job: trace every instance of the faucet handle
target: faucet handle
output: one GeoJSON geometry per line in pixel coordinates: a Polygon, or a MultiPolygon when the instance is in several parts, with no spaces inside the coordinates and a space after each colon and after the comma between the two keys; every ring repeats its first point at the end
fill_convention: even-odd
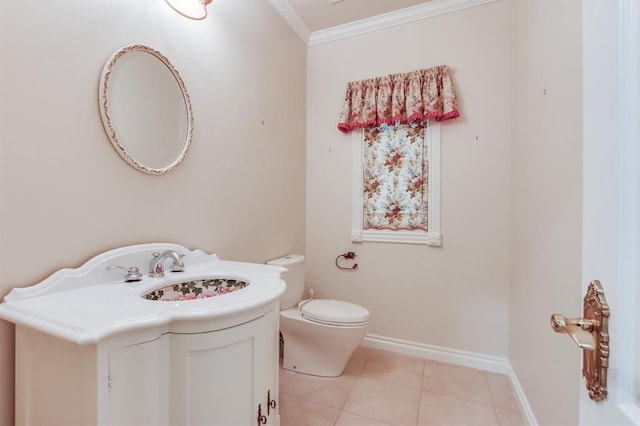
{"type": "Polygon", "coordinates": [[[128,272],[124,275],[124,282],[131,282],[138,281],[142,280],[143,276],[138,267],[132,266],[128,268],[118,265],[111,265],[106,268],[106,270],[114,269],[119,268],[128,272]]]}

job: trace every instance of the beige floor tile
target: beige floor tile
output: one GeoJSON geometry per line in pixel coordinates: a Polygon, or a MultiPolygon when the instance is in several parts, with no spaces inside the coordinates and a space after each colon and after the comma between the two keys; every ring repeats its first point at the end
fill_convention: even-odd
{"type": "Polygon", "coordinates": [[[385,423],[370,419],[347,412],[343,411],[336,422],[335,426],[392,426],[388,423],[385,423]]]}
{"type": "Polygon", "coordinates": [[[320,377],[296,373],[295,375],[280,392],[300,397],[335,408],[342,408],[355,385],[358,377],[354,375],[344,374],[341,376],[333,378],[320,377]]]}
{"type": "Polygon", "coordinates": [[[494,405],[485,371],[427,360],[425,363],[424,378],[422,390],[446,396],[486,405],[494,405]]]}
{"type": "Polygon", "coordinates": [[[422,386],[423,374],[425,361],[422,359],[384,351],[373,349],[361,373],[362,377],[367,377],[420,390],[422,386]]]}
{"type": "Polygon", "coordinates": [[[524,420],[519,410],[508,410],[500,408],[496,408],[497,419],[500,426],[525,426],[524,420]]]}
{"type": "Polygon", "coordinates": [[[525,424],[509,380],[505,375],[416,358],[370,348],[360,347],[352,355],[342,376],[335,378],[326,378],[311,376],[280,369],[280,404],[281,426],[360,426],[441,425],[452,426],[477,425],[524,426],[525,424]]]}
{"type": "Polygon", "coordinates": [[[280,405],[281,426],[330,426],[334,425],[340,413],[340,409],[334,408],[301,398],[281,393],[280,396],[280,405]]]}
{"type": "Polygon", "coordinates": [[[494,407],[457,399],[428,392],[422,392],[418,422],[418,426],[437,426],[435,425],[449,426],[453,425],[460,426],[468,425],[481,426],[497,426],[498,424],[494,407]]]}
{"type": "Polygon", "coordinates": [[[372,379],[365,377],[359,378],[344,407],[344,411],[382,422],[398,426],[403,425],[416,425],[418,410],[420,402],[420,391],[412,388],[372,379]]]}
{"type": "Polygon", "coordinates": [[[350,358],[345,368],[344,373],[360,375],[373,349],[360,346],[356,349],[350,358]]]}
{"type": "Polygon", "coordinates": [[[494,373],[486,373],[490,390],[492,395],[494,407],[496,407],[514,411],[518,411],[519,407],[514,394],[510,381],[506,375],[494,373]]]}

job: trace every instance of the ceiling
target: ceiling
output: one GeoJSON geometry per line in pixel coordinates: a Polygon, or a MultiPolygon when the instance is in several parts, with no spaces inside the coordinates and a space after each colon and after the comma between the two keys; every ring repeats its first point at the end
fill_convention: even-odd
{"type": "Polygon", "coordinates": [[[304,24],[309,32],[313,32],[341,25],[355,21],[376,16],[406,8],[423,4],[429,2],[429,0],[286,0],[293,10],[298,16],[304,24]]]}

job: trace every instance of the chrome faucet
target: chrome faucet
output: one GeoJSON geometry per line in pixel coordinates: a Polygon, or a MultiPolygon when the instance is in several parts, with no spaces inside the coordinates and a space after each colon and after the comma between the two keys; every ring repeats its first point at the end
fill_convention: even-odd
{"type": "Polygon", "coordinates": [[[164,267],[163,263],[165,259],[171,258],[173,261],[171,268],[171,272],[180,272],[184,271],[184,263],[180,260],[183,256],[171,250],[167,250],[162,253],[154,252],[151,260],[149,264],[149,277],[164,277],[164,267]]]}

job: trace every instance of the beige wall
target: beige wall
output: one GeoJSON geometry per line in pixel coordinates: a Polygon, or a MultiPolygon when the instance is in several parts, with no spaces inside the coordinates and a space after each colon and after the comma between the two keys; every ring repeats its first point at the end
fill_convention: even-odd
{"type": "Polygon", "coordinates": [[[503,357],[507,356],[509,182],[510,80],[508,2],[502,1],[312,47],[308,51],[307,234],[307,282],[320,296],[337,298],[360,303],[371,311],[370,333],[432,345],[503,357]],[[442,125],[442,247],[374,243],[352,244],[350,240],[351,218],[351,138],[335,130],[347,81],[436,66],[449,64],[460,100],[461,118],[442,125]],[[339,271],[334,264],[336,256],[346,251],[356,251],[359,268],[356,272],[339,271]]]}
{"type": "Polygon", "coordinates": [[[580,352],[550,329],[549,318],[552,313],[557,312],[573,316],[578,314],[581,288],[582,116],[581,8],[579,0],[518,0],[512,2],[512,114],[513,118],[512,143],[511,245],[509,358],[539,423],[543,425],[569,425],[578,423],[578,391],[580,384],[580,352]]]}
{"type": "MultiPolygon", "coordinates": [[[[18,0],[2,0],[0,9],[0,298],[13,287],[33,284],[60,268],[75,267],[102,251],[130,244],[165,241],[218,253],[222,258],[260,262],[286,253],[304,251],[305,191],[305,110],[306,48],[265,0],[222,0],[212,3],[208,20],[201,22],[187,20],[172,12],[162,0],[53,0],[35,3],[18,0]],[[195,118],[193,146],[182,166],[164,176],[149,176],[132,169],[113,150],[102,128],[97,102],[98,80],[105,61],[117,48],[134,43],[147,44],[163,52],[180,72],[190,92],[195,118]]],[[[13,326],[0,320],[0,425],[13,425],[13,326]]]]}

